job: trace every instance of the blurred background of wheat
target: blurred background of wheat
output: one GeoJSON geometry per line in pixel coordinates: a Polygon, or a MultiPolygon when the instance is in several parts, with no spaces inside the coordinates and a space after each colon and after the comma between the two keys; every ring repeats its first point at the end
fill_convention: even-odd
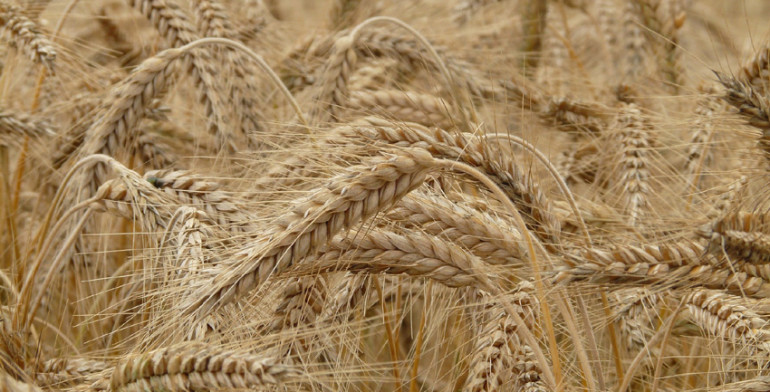
{"type": "Polygon", "coordinates": [[[0,0],[0,391],[156,390],[469,391],[677,390],[770,391],[770,193],[767,188],[770,159],[770,50],[767,24],[770,2],[759,0],[430,0],[414,1],[338,0],[0,0]]]}

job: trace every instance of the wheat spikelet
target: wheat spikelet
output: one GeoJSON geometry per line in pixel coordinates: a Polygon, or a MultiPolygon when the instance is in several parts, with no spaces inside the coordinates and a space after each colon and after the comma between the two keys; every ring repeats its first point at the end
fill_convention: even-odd
{"type": "Polygon", "coordinates": [[[333,178],[328,185],[311,193],[307,198],[297,201],[288,213],[277,219],[273,228],[253,244],[238,253],[231,264],[223,269],[224,273],[215,278],[211,285],[203,289],[204,295],[195,296],[189,311],[199,310],[204,314],[209,313],[212,306],[221,306],[233,301],[262,283],[271,275],[282,271],[298,262],[316,248],[325,244],[338,232],[389,208],[401,198],[422,183],[433,166],[433,160],[429,153],[417,149],[401,151],[389,160],[376,160],[369,165],[357,168],[348,173],[333,178]]]}
{"type": "Polygon", "coordinates": [[[218,348],[208,347],[200,345],[190,345],[174,348],[161,349],[125,360],[115,368],[110,381],[110,389],[114,391],[138,391],[160,389],[171,391],[195,391],[225,388],[251,388],[269,385],[279,385],[292,378],[294,373],[271,357],[237,353],[218,348]]]}
{"type": "Polygon", "coordinates": [[[30,59],[45,66],[51,71],[53,71],[56,54],[55,46],[40,31],[35,23],[23,15],[20,9],[10,4],[5,0],[0,3],[0,28],[13,39],[19,49],[23,51],[30,59]]]}

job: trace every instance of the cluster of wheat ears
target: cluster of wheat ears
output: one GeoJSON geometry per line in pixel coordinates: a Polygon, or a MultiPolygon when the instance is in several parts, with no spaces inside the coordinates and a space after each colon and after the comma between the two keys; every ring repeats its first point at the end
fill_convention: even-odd
{"type": "Polygon", "coordinates": [[[0,391],[196,391],[246,389],[325,391],[543,391],[770,390],[770,176],[770,48],[754,25],[765,26],[769,10],[765,1],[647,0],[278,1],[258,0],[0,0],[0,391]]]}

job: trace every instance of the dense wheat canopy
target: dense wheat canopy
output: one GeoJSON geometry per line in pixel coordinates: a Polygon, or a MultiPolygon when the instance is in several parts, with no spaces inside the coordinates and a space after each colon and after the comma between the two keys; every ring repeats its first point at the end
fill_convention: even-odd
{"type": "Polygon", "coordinates": [[[759,0],[283,0],[0,0],[0,391],[229,391],[233,390],[397,392],[598,391],[770,391],[770,60],[770,2],[759,0]]]}

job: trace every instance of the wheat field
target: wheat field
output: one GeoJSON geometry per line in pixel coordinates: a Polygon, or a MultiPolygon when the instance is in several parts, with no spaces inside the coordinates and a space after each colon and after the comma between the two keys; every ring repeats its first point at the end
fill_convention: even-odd
{"type": "Polygon", "coordinates": [[[403,392],[570,391],[770,391],[770,51],[770,2],[763,0],[61,0],[0,0],[0,391],[229,391],[233,390],[403,392]]]}

